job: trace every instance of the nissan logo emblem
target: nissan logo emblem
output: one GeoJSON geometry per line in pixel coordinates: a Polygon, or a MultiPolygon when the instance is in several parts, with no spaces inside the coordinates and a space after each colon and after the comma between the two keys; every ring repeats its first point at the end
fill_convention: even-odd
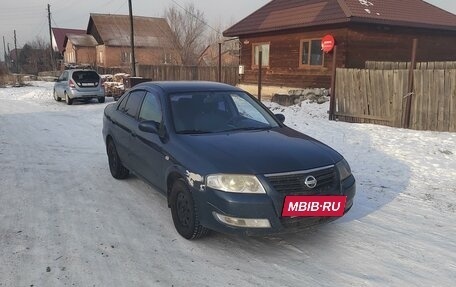
{"type": "Polygon", "coordinates": [[[315,177],[311,176],[308,176],[306,177],[304,182],[307,187],[311,189],[315,188],[317,184],[317,181],[315,177]]]}

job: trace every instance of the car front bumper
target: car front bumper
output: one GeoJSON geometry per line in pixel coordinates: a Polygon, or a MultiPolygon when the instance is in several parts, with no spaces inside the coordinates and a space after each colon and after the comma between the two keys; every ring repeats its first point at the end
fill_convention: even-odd
{"type": "MultiPolygon", "coordinates": [[[[201,224],[213,230],[223,233],[231,234],[254,235],[261,235],[290,232],[333,221],[341,217],[281,217],[282,209],[285,198],[285,194],[278,193],[272,189],[266,188],[266,194],[245,194],[231,193],[205,188],[203,191],[199,190],[194,190],[193,192],[199,213],[201,224]],[[255,223],[258,222],[260,227],[242,227],[235,223],[233,224],[237,219],[255,223]],[[231,224],[220,220],[220,216],[227,216],[231,224]],[[264,220],[269,221],[269,226],[265,225],[264,220]]],[[[351,176],[341,183],[339,187],[340,193],[338,194],[347,196],[344,214],[352,207],[354,198],[356,191],[355,177],[351,176]]]]}

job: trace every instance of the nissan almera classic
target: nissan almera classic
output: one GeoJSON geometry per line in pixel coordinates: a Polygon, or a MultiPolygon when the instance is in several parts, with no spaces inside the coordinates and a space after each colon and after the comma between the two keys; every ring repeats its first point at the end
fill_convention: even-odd
{"type": "Polygon", "coordinates": [[[144,180],[166,196],[176,230],[185,239],[195,239],[206,235],[211,230],[226,233],[257,235],[300,229],[336,219],[346,213],[352,206],[355,193],[355,180],[345,159],[330,147],[306,135],[287,127],[284,123],[285,117],[280,114],[274,115],[264,105],[242,90],[229,85],[210,82],[148,82],[136,86],[121,97],[118,102],[109,105],[104,109],[103,132],[111,175],[117,179],[124,179],[131,173],[144,180]]]}

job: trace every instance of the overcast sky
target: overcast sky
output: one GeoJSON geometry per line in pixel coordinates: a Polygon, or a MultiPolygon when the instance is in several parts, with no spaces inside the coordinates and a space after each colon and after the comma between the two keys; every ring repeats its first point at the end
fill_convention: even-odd
{"type": "MultiPolygon", "coordinates": [[[[86,29],[90,13],[128,14],[128,0],[7,0],[2,0],[0,11],[0,37],[5,36],[6,43],[10,43],[10,49],[14,48],[13,31],[16,29],[18,48],[22,47],[26,42],[34,40],[37,36],[49,40],[47,16],[47,3],[51,4],[52,26],[62,28],[86,29]]],[[[193,2],[198,9],[204,12],[207,21],[212,27],[216,27],[220,24],[226,25],[235,23],[270,1],[268,0],[199,0],[193,2]]],[[[132,0],[134,15],[162,17],[165,9],[176,2],[183,7],[189,0],[132,0]]],[[[456,0],[426,0],[430,3],[456,14],[456,0]]],[[[0,51],[1,59],[3,59],[3,45],[1,42],[0,51]]]]}

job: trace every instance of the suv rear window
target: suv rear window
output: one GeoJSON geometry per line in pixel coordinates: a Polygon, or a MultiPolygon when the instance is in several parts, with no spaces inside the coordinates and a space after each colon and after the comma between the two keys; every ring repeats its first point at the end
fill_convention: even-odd
{"type": "Polygon", "coordinates": [[[72,76],[73,80],[80,86],[97,86],[99,82],[100,78],[100,77],[96,72],[92,71],[75,71],[72,76]],[[90,85],[85,85],[88,84],[90,85]]]}

